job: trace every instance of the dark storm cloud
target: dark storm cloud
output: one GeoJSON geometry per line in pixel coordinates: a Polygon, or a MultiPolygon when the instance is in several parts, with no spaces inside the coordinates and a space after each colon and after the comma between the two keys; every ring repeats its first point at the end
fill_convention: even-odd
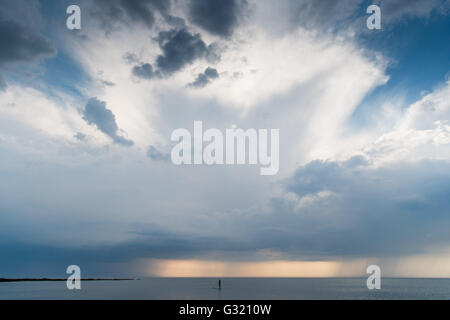
{"type": "MultiPolygon", "coordinates": [[[[66,276],[65,272],[68,265],[75,264],[79,265],[83,271],[99,277],[123,275],[129,277],[132,272],[130,266],[134,260],[144,258],[166,259],[199,257],[213,250],[226,250],[233,247],[238,247],[238,243],[217,237],[197,237],[173,233],[149,227],[148,231],[136,233],[134,240],[115,245],[99,245],[71,247],[34,244],[24,242],[16,239],[0,237],[0,253],[9,258],[2,262],[2,275],[10,277],[66,276]],[[124,269],[116,269],[115,264],[121,264],[128,263],[124,269]]],[[[136,271],[139,274],[148,274],[148,270],[143,269],[145,265],[140,264],[136,271]]]]}
{"type": "Polygon", "coordinates": [[[190,0],[190,8],[189,12],[191,21],[210,33],[224,37],[230,36],[238,22],[240,16],[247,5],[247,1],[243,0],[216,0],[212,1],[206,0],[190,0]]]}
{"type": "Polygon", "coordinates": [[[0,15],[0,41],[1,45],[0,56],[0,66],[4,66],[11,63],[22,62],[32,62],[44,57],[52,56],[56,53],[56,49],[51,42],[41,35],[24,27],[20,24],[12,20],[8,20],[0,15]]]}
{"type": "Polygon", "coordinates": [[[161,152],[157,148],[153,146],[149,146],[147,152],[147,156],[151,159],[155,161],[168,162],[170,159],[170,154],[161,152]]]}
{"type": "Polygon", "coordinates": [[[197,88],[202,88],[209,84],[212,80],[216,79],[220,76],[219,75],[216,69],[209,67],[202,73],[198,74],[198,75],[195,81],[189,84],[189,86],[197,88]]]}
{"type": "Polygon", "coordinates": [[[85,109],[83,111],[83,118],[88,124],[97,126],[97,128],[112,139],[114,143],[126,146],[131,146],[134,144],[133,141],[127,139],[119,135],[119,129],[116,122],[114,114],[110,110],[106,108],[106,103],[95,98],[91,98],[86,105],[85,109]]]}
{"type": "Polygon", "coordinates": [[[208,46],[202,39],[200,34],[193,34],[185,28],[163,31],[159,33],[156,39],[163,53],[157,56],[155,64],[156,70],[148,63],[137,65],[133,68],[132,73],[136,76],[145,79],[150,79],[156,77],[167,77],[178,71],[182,70],[186,66],[192,63],[198,59],[205,58],[209,61],[215,61],[219,60],[217,47],[213,44],[208,46]]]}
{"type": "Polygon", "coordinates": [[[200,34],[191,34],[186,28],[178,30],[164,31],[159,33],[157,40],[162,51],[162,55],[159,55],[156,60],[157,68],[165,75],[169,75],[180,70],[185,66],[192,63],[197,59],[205,57],[207,55],[209,48],[201,38],[200,34]]]}

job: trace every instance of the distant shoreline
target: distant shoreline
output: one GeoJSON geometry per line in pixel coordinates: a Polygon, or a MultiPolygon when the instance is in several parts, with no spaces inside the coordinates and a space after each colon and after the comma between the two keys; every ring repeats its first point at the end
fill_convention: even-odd
{"type": "MultiPolygon", "coordinates": [[[[5,282],[35,282],[56,281],[67,281],[67,279],[63,278],[10,278],[12,279],[4,278],[0,278],[0,283],[5,282]]],[[[88,278],[86,279],[81,279],[81,281],[128,281],[135,280],[137,279],[125,278],[88,278]]]]}

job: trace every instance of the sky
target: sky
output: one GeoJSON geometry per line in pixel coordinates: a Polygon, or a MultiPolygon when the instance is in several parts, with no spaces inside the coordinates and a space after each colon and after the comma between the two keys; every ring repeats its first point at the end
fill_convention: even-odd
{"type": "Polygon", "coordinates": [[[0,277],[64,276],[68,265],[79,265],[83,276],[301,277],[364,276],[368,265],[379,264],[383,275],[403,277],[450,277],[450,0],[383,0],[278,0],[107,0],[6,0],[0,6],[0,277]],[[209,128],[280,129],[279,174],[268,176],[259,175],[259,165],[204,165],[176,166],[171,162],[172,132],[180,127],[192,131],[195,120],[209,128]],[[366,9],[371,3],[381,6],[381,30],[368,30],[366,9]],[[81,30],[68,30],[66,7],[74,4],[81,8],[81,30]]]}

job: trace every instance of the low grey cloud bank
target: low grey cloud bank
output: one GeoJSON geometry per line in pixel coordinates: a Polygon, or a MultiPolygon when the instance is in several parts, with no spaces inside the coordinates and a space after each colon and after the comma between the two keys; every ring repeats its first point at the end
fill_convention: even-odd
{"type": "Polygon", "coordinates": [[[288,232],[276,236],[286,241],[290,239],[299,252],[309,253],[315,256],[377,256],[408,255],[422,252],[434,245],[449,246],[450,236],[446,230],[450,227],[450,197],[450,164],[445,161],[428,161],[392,164],[379,167],[373,167],[360,157],[341,162],[314,161],[298,169],[294,176],[287,181],[286,190],[298,196],[297,200],[273,199],[274,209],[281,213],[279,219],[284,221],[284,228],[291,226],[288,232]]]}
{"type": "MultiPolygon", "coordinates": [[[[285,181],[286,192],[295,194],[297,198],[284,196],[272,198],[266,208],[252,208],[217,214],[206,219],[204,215],[196,215],[187,207],[183,208],[184,215],[179,217],[179,221],[170,228],[156,228],[148,225],[128,226],[128,232],[135,235],[133,239],[115,245],[105,246],[98,245],[75,247],[68,252],[49,245],[39,247],[9,240],[3,242],[4,250],[14,251],[10,259],[22,260],[19,253],[24,250],[41,253],[35,256],[29,255],[30,261],[49,260],[59,263],[69,256],[76,257],[79,263],[94,263],[124,262],[136,259],[162,259],[207,258],[248,261],[264,259],[259,253],[266,251],[273,252],[279,258],[291,260],[332,260],[337,258],[398,257],[422,253],[432,246],[449,244],[450,210],[450,165],[444,161],[426,161],[414,163],[401,163],[375,168],[363,158],[358,157],[343,161],[314,161],[299,168],[293,176],[285,181]],[[174,230],[188,220],[197,227],[194,232],[174,230]]],[[[149,156],[162,160],[166,157],[154,147],[149,147],[149,156]]],[[[126,201],[127,196],[123,195],[118,199],[111,199],[112,202],[126,201]]]]}
{"type": "Polygon", "coordinates": [[[31,269],[31,276],[44,276],[52,275],[56,276],[60,274],[64,277],[67,266],[76,261],[83,269],[91,275],[102,277],[123,275],[129,277],[130,273],[136,275],[147,275],[147,271],[142,263],[138,263],[134,271],[132,266],[135,261],[143,258],[150,257],[165,259],[201,257],[214,248],[225,250],[229,247],[236,245],[225,239],[205,237],[194,237],[187,235],[179,235],[160,229],[152,227],[145,233],[138,235],[136,240],[114,245],[109,244],[80,247],[61,248],[57,246],[29,243],[8,238],[1,237],[0,250],[8,259],[2,262],[2,273],[7,274],[11,277],[22,277],[30,275],[31,269]]]}

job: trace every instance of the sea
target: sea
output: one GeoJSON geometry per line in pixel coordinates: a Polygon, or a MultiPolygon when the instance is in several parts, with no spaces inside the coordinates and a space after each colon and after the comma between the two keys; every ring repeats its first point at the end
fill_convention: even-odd
{"type": "Polygon", "coordinates": [[[425,299],[450,300],[450,279],[386,278],[381,279],[381,290],[368,290],[365,278],[228,278],[222,279],[222,289],[218,290],[218,279],[206,278],[144,278],[135,280],[117,281],[82,281],[80,290],[68,290],[65,282],[20,282],[0,283],[0,300],[10,299],[19,300],[25,299],[40,300],[81,300],[191,300],[381,300],[410,300],[425,299]]]}

